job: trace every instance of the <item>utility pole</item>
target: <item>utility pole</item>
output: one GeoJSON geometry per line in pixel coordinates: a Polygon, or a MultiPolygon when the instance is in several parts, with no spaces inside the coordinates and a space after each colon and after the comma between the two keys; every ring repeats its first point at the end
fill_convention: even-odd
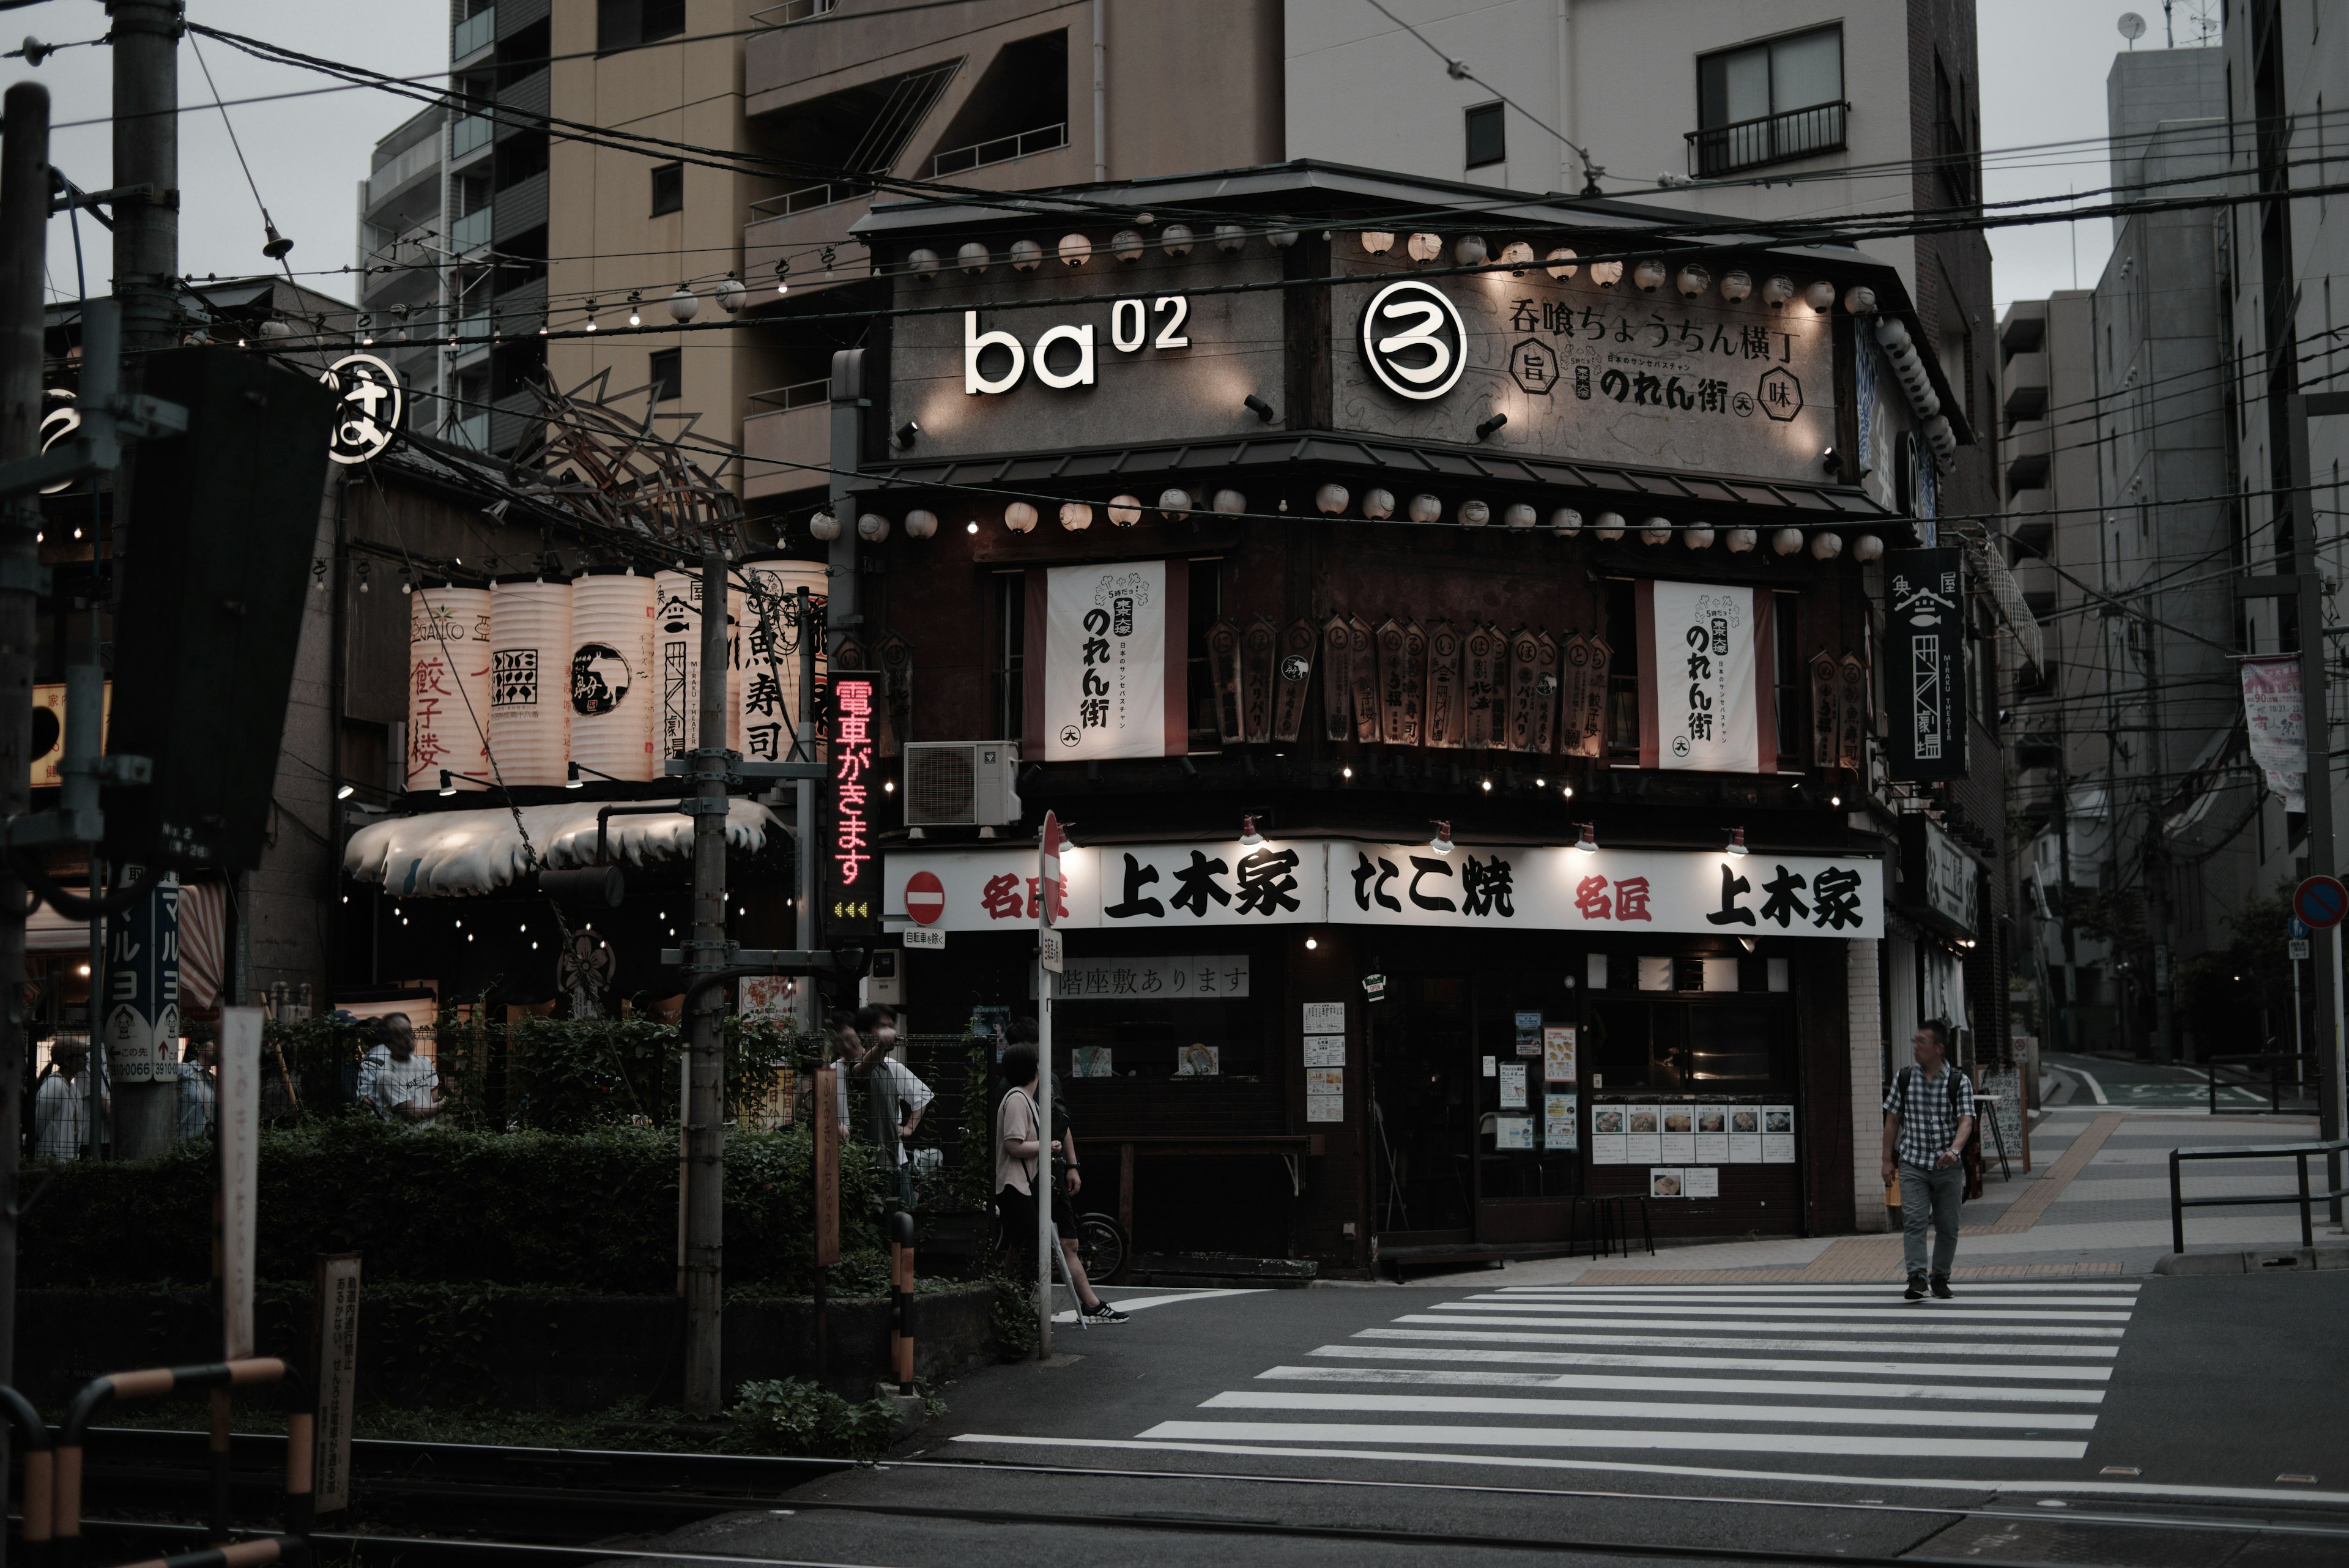
{"type": "MultiPolygon", "coordinates": [[[[28,460],[38,454],[44,352],[42,288],[51,172],[47,158],[49,97],[41,85],[18,82],[6,90],[0,135],[0,464],[28,460]]],[[[15,818],[30,809],[31,714],[36,606],[38,493],[11,497],[0,520],[0,817],[15,818]]],[[[0,987],[5,987],[5,1012],[0,1012],[0,1376],[13,1382],[22,1085],[26,1075],[27,1024],[19,998],[25,973],[25,887],[0,860],[0,987]]],[[[0,1428],[0,1513],[5,1513],[9,1436],[0,1428]]]]}
{"type": "MultiPolygon", "coordinates": [[[[687,1087],[684,1106],[687,1186],[685,1290],[687,1329],[684,1407],[693,1415],[713,1415],[721,1407],[723,1109],[721,1020],[725,1005],[722,985],[712,983],[697,990],[688,1020],[687,1087]]],[[[694,754],[692,924],[685,968],[698,976],[730,966],[725,928],[728,790],[728,569],[724,556],[713,548],[703,560],[698,743],[694,754]]]]}
{"type": "MultiPolygon", "coordinates": [[[[109,0],[112,55],[114,213],[113,292],[121,312],[121,345],[127,362],[126,390],[139,390],[138,368],[145,352],[176,346],[180,339],[177,45],[184,26],[184,0],[109,0]]],[[[155,1158],[168,1150],[175,1130],[176,1081],[114,1082],[114,1151],[121,1158],[155,1158]]],[[[92,961],[90,1012],[91,1084],[98,1085],[105,1064],[100,991],[103,954],[92,961]]],[[[119,521],[128,516],[137,469],[135,452],[116,472],[114,492],[114,556],[119,560],[123,543],[119,521]]],[[[92,602],[92,641],[97,643],[106,607],[92,602]]],[[[93,857],[92,898],[98,895],[93,857]]],[[[92,919],[94,947],[99,920],[92,919]]]]}

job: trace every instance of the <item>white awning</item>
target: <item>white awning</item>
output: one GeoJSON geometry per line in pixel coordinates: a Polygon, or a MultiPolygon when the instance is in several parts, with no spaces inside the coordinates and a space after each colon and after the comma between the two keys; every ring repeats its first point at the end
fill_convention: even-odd
{"type": "MultiPolygon", "coordinates": [[[[512,884],[533,869],[523,834],[535,851],[537,868],[571,869],[595,864],[598,802],[583,802],[507,809],[450,811],[383,819],[355,831],[347,846],[343,869],[357,881],[380,883],[402,898],[484,894],[512,884]]],[[[615,815],[608,822],[608,856],[615,863],[635,866],[690,856],[694,819],[679,813],[615,815]]],[[[756,854],[782,826],[768,806],[738,797],[730,801],[725,832],[730,849],[756,854]]],[[[675,806],[675,800],[627,804],[675,806]]]]}

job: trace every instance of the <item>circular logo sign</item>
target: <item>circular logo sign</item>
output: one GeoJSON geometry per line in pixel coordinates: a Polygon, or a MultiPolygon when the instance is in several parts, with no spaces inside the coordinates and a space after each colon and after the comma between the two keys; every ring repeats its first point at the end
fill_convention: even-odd
{"type": "Polygon", "coordinates": [[[1310,671],[1310,662],[1301,655],[1290,654],[1284,659],[1280,667],[1282,678],[1289,683],[1299,683],[1309,679],[1310,671]]]}
{"type": "Polygon", "coordinates": [[[573,711],[586,717],[612,712],[631,689],[633,676],[621,651],[606,644],[592,642],[579,646],[572,658],[570,678],[573,711]]]}
{"type": "Polygon", "coordinates": [[[1388,285],[1373,295],[1361,315],[1360,332],[1361,348],[1371,371],[1383,387],[1403,398],[1421,401],[1440,398],[1454,388],[1464,369],[1465,332],[1460,314],[1446,295],[1427,283],[1407,278],[1388,285]]]}
{"type": "Polygon", "coordinates": [[[370,354],[354,354],[343,358],[321,374],[320,380],[341,398],[330,440],[330,458],[340,464],[364,463],[387,449],[400,423],[403,399],[397,375],[385,360],[370,354]]]}
{"type": "Polygon", "coordinates": [[[926,927],[933,924],[943,915],[945,909],[945,894],[941,879],[930,871],[920,871],[914,874],[906,883],[905,898],[907,915],[918,924],[926,927]]]}

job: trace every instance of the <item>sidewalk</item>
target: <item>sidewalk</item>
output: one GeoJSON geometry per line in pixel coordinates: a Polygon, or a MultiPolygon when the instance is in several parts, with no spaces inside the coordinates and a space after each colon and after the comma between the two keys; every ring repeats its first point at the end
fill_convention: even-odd
{"type": "MultiPolygon", "coordinates": [[[[2147,1274],[2171,1251],[2167,1157],[2171,1148],[2307,1142],[2318,1136],[2313,1117],[2230,1116],[2085,1104],[2061,1105],[2034,1119],[2031,1137],[2035,1169],[2025,1175],[2015,1148],[2013,1179],[2002,1177],[1994,1154],[1987,1168],[1983,1197],[1966,1206],[1956,1281],[2147,1274]]],[[[1634,1283],[1896,1282],[1902,1276],[1902,1237],[1897,1233],[1834,1238],[1781,1239],[1661,1249],[1652,1256],[1512,1262],[1499,1277],[1487,1270],[1414,1277],[1413,1284],[1611,1282],[1634,1283]]],[[[2289,1203],[2187,1211],[2187,1240],[2191,1252],[2295,1248],[2301,1243],[2297,1205],[2289,1203]]],[[[2189,1196],[2291,1191],[2296,1187],[2295,1163],[2259,1158],[2189,1170],[2185,1187],[2189,1196]]],[[[2314,1224],[2318,1243],[2343,1238],[2319,1209],[2314,1224]]]]}

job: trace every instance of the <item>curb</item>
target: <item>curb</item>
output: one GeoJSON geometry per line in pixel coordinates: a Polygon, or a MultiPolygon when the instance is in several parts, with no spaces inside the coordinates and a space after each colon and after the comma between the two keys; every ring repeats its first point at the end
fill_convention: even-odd
{"type": "Polygon", "coordinates": [[[2157,1275],[2201,1276],[2285,1273],[2349,1269],[2349,1247],[2325,1246],[2298,1249],[2289,1251],[2237,1251],[2170,1255],[2158,1260],[2153,1271],[2157,1275]]]}

